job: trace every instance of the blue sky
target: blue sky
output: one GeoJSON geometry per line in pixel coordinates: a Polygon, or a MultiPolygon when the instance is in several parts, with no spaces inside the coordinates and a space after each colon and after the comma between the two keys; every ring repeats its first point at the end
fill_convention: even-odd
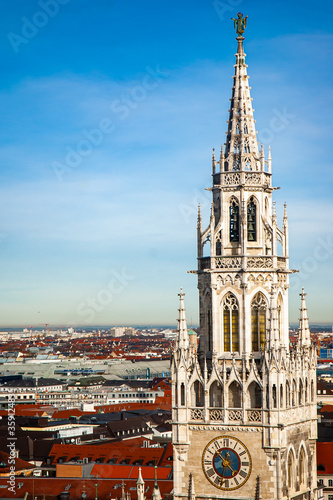
{"type": "Polygon", "coordinates": [[[1,84],[0,89],[0,265],[0,321],[1,325],[78,324],[174,324],[177,317],[179,287],[184,286],[188,322],[198,323],[196,276],[186,273],[196,267],[196,206],[200,201],[207,222],[210,196],[204,189],[211,184],[211,149],[224,143],[236,45],[231,18],[240,10],[249,16],[245,45],[259,140],[272,146],[274,185],[282,188],[274,193],[281,223],[283,201],[288,203],[291,267],[301,271],[291,277],[290,300],[290,321],[297,321],[301,287],[305,286],[311,323],[333,322],[332,305],[333,208],[332,197],[332,3],[324,0],[315,9],[312,1],[293,2],[178,0],[143,1],[127,0],[1,0],[0,25],[1,84]]]}

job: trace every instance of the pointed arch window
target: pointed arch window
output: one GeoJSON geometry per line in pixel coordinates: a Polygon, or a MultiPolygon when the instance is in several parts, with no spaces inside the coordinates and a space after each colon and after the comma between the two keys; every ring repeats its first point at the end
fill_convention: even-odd
{"type": "Polygon", "coordinates": [[[254,297],[251,304],[251,320],[252,342],[252,351],[257,352],[265,346],[266,330],[267,303],[267,302],[264,296],[260,291],[254,297]]]}
{"type": "Polygon", "coordinates": [[[239,242],[239,207],[238,202],[234,199],[233,199],[230,204],[229,210],[230,216],[230,241],[233,242],[239,242]]]}
{"type": "Polygon", "coordinates": [[[235,297],[232,293],[228,293],[223,301],[223,323],[224,345],[224,352],[239,352],[239,310],[237,301],[235,297]]]}
{"type": "Polygon", "coordinates": [[[287,482],[288,488],[293,489],[294,487],[294,471],[295,463],[294,456],[291,450],[290,451],[288,456],[287,467],[287,482]]]}
{"type": "Polygon", "coordinates": [[[278,297],[277,305],[278,323],[279,340],[281,341],[282,340],[283,326],[282,309],[283,311],[283,300],[281,294],[279,294],[278,297]]]}
{"type": "Polygon", "coordinates": [[[305,478],[306,474],[305,470],[306,472],[305,464],[306,466],[306,458],[305,454],[304,449],[302,446],[300,453],[299,460],[299,475],[300,485],[305,485],[306,483],[305,478]]]}
{"type": "Polygon", "coordinates": [[[256,209],[256,204],[253,197],[251,197],[249,202],[247,206],[247,238],[249,242],[253,241],[257,241],[257,229],[256,218],[257,220],[256,214],[257,210],[256,209]]]}

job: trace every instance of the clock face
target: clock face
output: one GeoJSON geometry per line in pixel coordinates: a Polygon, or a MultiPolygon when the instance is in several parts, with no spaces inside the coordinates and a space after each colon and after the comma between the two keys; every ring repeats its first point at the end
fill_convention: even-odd
{"type": "Polygon", "coordinates": [[[250,475],[252,466],[250,453],[244,444],[236,438],[229,436],[220,436],[210,441],[205,447],[202,458],[202,464],[205,475],[209,482],[221,490],[233,490],[241,487],[248,479],[250,475]]]}

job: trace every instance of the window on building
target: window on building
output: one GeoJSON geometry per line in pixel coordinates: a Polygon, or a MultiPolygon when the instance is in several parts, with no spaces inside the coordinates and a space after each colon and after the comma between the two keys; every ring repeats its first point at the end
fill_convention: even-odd
{"type": "Polygon", "coordinates": [[[181,405],[184,406],[185,404],[185,386],[183,382],[181,384],[181,405]]]}
{"type": "Polygon", "coordinates": [[[251,197],[247,207],[247,238],[249,242],[253,241],[257,241],[256,217],[256,204],[253,197],[251,197]]]}
{"type": "MultiPolygon", "coordinates": [[[[328,495],[328,500],[333,500],[333,495],[328,495]]],[[[318,496],[318,498],[319,498],[319,497],[318,496]]],[[[323,498],[323,497],[322,496],[322,498],[323,498]]]]}
{"type": "Polygon", "coordinates": [[[331,487],[333,486],[333,480],[331,479],[329,479],[328,482],[328,486],[331,487]]]}
{"type": "Polygon", "coordinates": [[[238,202],[234,199],[233,199],[230,204],[229,213],[230,211],[230,241],[233,242],[239,242],[239,207],[238,202]]]}
{"type": "Polygon", "coordinates": [[[278,322],[279,339],[281,340],[282,339],[283,325],[282,315],[283,301],[281,294],[279,294],[278,297],[277,304],[278,322]]]}
{"type": "Polygon", "coordinates": [[[264,296],[260,291],[254,297],[251,304],[251,319],[252,341],[252,351],[257,352],[260,348],[264,348],[265,344],[266,332],[266,320],[267,302],[264,296]]]}
{"type": "Polygon", "coordinates": [[[288,488],[293,489],[294,487],[294,456],[292,452],[293,451],[290,451],[288,456],[287,467],[287,482],[288,488]]]}
{"type": "Polygon", "coordinates": [[[239,352],[239,317],[238,304],[236,298],[233,294],[229,292],[225,297],[223,301],[223,324],[224,346],[224,351],[227,352],[239,352]]]}
{"type": "Polygon", "coordinates": [[[299,461],[299,478],[301,486],[306,484],[305,469],[305,453],[303,447],[300,452],[299,461]]]}

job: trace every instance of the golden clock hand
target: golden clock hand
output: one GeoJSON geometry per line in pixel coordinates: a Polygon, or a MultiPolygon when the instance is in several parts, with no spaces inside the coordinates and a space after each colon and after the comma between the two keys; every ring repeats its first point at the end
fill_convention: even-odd
{"type": "Polygon", "coordinates": [[[229,468],[232,473],[232,475],[234,475],[236,471],[233,470],[230,465],[228,461],[228,464],[225,466],[229,468]]]}

